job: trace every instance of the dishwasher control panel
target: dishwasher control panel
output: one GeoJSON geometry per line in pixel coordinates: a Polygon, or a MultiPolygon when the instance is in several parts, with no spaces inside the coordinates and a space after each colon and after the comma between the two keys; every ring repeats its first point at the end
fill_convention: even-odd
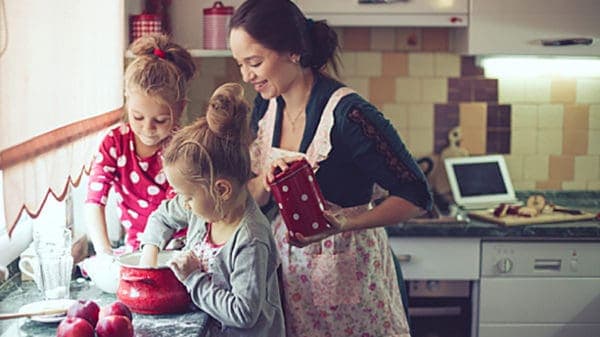
{"type": "Polygon", "coordinates": [[[600,276],[600,242],[555,242],[521,241],[510,242],[504,241],[482,241],[481,272],[482,277],[551,277],[596,277],[600,276]]]}

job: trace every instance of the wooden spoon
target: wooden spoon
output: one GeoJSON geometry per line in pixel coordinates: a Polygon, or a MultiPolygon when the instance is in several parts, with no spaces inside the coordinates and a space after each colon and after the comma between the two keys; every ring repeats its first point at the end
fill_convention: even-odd
{"type": "Polygon", "coordinates": [[[0,320],[19,318],[24,317],[39,316],[63,314],[66,314],[67,310],[68,309],[62,308],[56,308],[54,309],[48,309],[36,311],[28,312],[10,313],[0,314],[0,320]]]}

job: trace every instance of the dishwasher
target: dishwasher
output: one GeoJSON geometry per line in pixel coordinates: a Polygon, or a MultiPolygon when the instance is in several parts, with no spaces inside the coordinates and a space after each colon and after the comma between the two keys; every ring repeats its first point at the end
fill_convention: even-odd
{"type": "Polygon", "coordinates": [[[482,241],[481,270],[479,301],[479,316],[478,337],[600,337],[600,242],[570,241],[482,241]]]}

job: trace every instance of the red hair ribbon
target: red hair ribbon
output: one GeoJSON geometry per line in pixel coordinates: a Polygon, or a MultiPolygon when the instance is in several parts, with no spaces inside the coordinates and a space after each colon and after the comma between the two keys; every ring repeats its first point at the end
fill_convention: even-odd
{"type": "Polygon", "coordinates": [[[162,50],[158,48],[154,48],[153,53],[156,56],[162,59],[165,59],[166,57],[166,53],[162,50]]]}

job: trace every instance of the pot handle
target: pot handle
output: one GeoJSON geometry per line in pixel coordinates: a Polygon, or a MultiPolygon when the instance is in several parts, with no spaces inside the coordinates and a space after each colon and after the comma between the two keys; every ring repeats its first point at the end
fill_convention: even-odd
{"type": "Polygon", "coordinates": [[[154,281],[151,279],[147,277],[139,276],[131,276],[125,275],[121,277],[121,281],[122,280],[129,283],[135,283],[140,282],[148,284],[154,284],[154,281]]]}

